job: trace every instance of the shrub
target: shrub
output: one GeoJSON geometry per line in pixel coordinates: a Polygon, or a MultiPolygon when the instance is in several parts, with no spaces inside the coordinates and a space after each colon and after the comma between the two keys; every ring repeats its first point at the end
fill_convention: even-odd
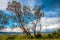
{"type": "Polygon", "coordinates": [[[52,34],[48,34],[49,39],[50,38],[53,38],[53,35],[52,34]]]}
{"type": "Polygon", "coordinates": [[[5,40],[14,40],[16,37],[17,36],[11,35],[5,40]]]}

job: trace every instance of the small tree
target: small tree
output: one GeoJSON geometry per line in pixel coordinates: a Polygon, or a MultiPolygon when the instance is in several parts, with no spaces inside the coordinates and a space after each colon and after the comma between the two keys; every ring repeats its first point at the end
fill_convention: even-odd
{"type": "Polygon", "coordinates": [[[44,15],[44,12],[41,12],[41,10],[43,7],[42,8],[39,6],[37,6],[32,10],[36,11],[34,13],[35,17],[37,20],[36,21],[38,22],[34,23],[33,22],[34,28],[34,33],[36,36],[36,31],[35,33],[37,23],[41,24],[40,25],[40,34],[41,32],[41,26],[42,28],[41,23],[41,17],[45,16],[44,15]]]}
{"type": "Polygon", "coordinates": [[[23,32],[27,34],[25,35],[30,35],[30,34],[27,30],[24,25],[24,20],[22,20],[22,16],[26,13],[24,12],[28,13],[29,8],[25,6],[23,8],[23,13],[22,11],[21,7],[22,9],[21,4],[20,2],[12,1],[13,2],[8,2],[8,7],[6,9],[11,12],[12,12],[17,16],[19,25],[20,25],[20,27],[23,31],[23,32]]]}

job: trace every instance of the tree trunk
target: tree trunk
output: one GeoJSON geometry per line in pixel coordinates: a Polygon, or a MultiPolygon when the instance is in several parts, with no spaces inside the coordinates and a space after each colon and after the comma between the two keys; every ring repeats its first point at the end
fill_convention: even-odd
{"type": "Polygon", "coordinates": [[[34,35],[36,35],[36,31],[34,29],[34,35]]]}
{"type": "Polygon", "coordinates": [[[41,24],[41,20],[39,20],[40,28],[40,35],[41,33],[41,26],[42,28],[41,24]]]}
{"type": "Polygon", "coordinates": [[[29,33],[23,26],[21,27],[20,27],[26,35],[30,35],[30,31],[29,33]]]}
{"type": "Polygon", "coordinates": [[[19,13],[15,15],[17,15],[17,16],[19,19],[18,20],[21,24],[20,28],[22,29],[25,34],[26,32],[26,35],[30,35],[30,32],[27,31],[23,25],[23,22],[22,24],[23,20],[21,20],[21,13],[20,13],[15,10],[16,13],[19,13]]]}

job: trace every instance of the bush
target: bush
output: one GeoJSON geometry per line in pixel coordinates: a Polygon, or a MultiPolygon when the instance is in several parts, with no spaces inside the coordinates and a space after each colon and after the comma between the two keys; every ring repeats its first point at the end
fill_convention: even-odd
{"type": "Polygon", "coordinates": [[[57,31],[52,33],[54,38],[59,38],[60,36],[60,34],[58,30],[57,31]]]}
{"type": "Polygon", "coordinates": [[[17,36],[11,35],[5,40],[14,40],[16,37],[17,36]]]}
{"type": "Polygon", "coordinates": [[[34,36],[37,38],[42,38],[42,35],[38,33],[34,36]]]}
{"type": "Polygon", "coordinates": [[[53,35],[52,34],[48,34],[49,39],[50,38],[53,38],[53,35]]]}

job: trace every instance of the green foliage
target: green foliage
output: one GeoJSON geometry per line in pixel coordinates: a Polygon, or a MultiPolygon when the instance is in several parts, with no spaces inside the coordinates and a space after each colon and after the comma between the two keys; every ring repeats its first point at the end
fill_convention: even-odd
{"type": "Polygon", "coordinates": [[[50,38],[53,38],[53,35],[52,34],[48,34],[49,39],[50,38]]]}
{"type": "Polygon", "coordinates": [[[60,38],[60,28],[58,29],[54,32],[52,33],[54,38],[60,38]]]}
{"type": "Polygon", "coordinates": [[[58,28],[56,32],[59,33],[60,33],[60,28],[58,28]]]}
{"type": "Polygon", "coordinates": [[[60,39],[59,35],[47,34],[41,34],[42,37],[37,38],[39,37],[36,38],[32,33],[32,37],[31,35],[28,36],[24,34],[17,34],[15,35],[0,35],[0,40],[38,40],[42,39],[43,40],[48,39],[46,40],[53,39],[58,39],[56,38],[60,39]]]}
{"type": "Polygon", "coordinates": [[[15,35],[11,35],[7,38],[5,39],[7,40],[13,40],[17,37],[15,35]]]}

